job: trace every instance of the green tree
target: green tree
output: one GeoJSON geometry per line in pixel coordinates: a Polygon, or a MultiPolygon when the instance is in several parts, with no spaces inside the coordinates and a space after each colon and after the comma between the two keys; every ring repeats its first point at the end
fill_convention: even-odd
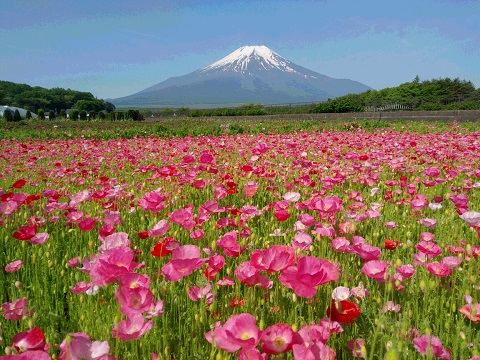
{"type": "Polygon", "coordinates": [[[26,115],[26,119],[31,119],[32,118],[32,114],[31,114],[30,110],[27,110],[26,115]]]}
{"type": "Polygon", "coordinates": [[[65,109],[61,109],[60,112],[59,117],[63,119],[67,118],[66,117],[66,113],[65,109]]]}
{"type": "Polygon", "coordinates": [[[83,110],[79,112],[79,116],[80,120],[86,120],[87,118],[87,112],[84,110],[83,110]]]}
{"type": "Polygon", "coordinates": [[[102,120],[105,119],[105,113],[102,111],[100,111],[97,116],[99,117],[97,118],[102,120]]]}
{"type": "Polygon", "coordinates": [[[69,119],[73,121],[74,121],[78,120],[79,116],[79,111],[77,110],[71,110],[69,113],[69,119]]]}
{"type": "Polygon", "coordinates": [[[38,109],[37,114],[39,119],[41,120],[45,120],[45,114],[43,109],[38,109]]]}
{"type": "Polygon", "coordinates": [[[13,117],[13,121],[16,122],[17,122],[21,121],[21,117],[20,113],[18,109],[15,109],[13,117]]]}
{"type": "Polygon", "coordinates": [[[7,122],[11,122],[13,121],[13,117],[12,113],[9,109],[5,109],[3,113],[3,116],[7,122]]]}
{"type": "Polygon", "coordinates": [[[55,118],[55,112],[52,110],[50,110],[49,113],[49,120],[54,120],[55,118]]]}

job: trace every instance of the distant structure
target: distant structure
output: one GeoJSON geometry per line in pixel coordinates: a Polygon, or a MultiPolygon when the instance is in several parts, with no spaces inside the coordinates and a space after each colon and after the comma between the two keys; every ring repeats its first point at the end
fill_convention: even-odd
{"type": "MultiPolygon", "coordinates": [[[[5,105],[4,106],[0,106],[0,116],[3,117],[5,112],[6,111],[10,111],[13,117],[15,110],[18,110],[22,118],[25,118],[28,110],[21,108],[5,105]]],[[[37,118],[37,114],[31,112],[32,118],[37,118]]]]}

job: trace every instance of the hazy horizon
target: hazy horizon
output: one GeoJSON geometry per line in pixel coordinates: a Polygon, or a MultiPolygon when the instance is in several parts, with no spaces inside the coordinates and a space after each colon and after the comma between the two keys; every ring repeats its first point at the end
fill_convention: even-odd
{"type": "Polygon", "coordinates": [[[480,87],[480,2],[464,0],[427,0],[420,2],[412,0],[389,2],[367,0],[362,2],[341,0],[307,1],[202,1],[180,0],[131,2],[127,0],[84,1],[80,4],[73,0],[20,0],[0,3],[0,41],[3,53],[0,62],[0,80],[10,81],[49,88],[59,87],[91,92],[99,98],[115,98],[130,95],[172,77],[184,75],[215,62],[243,45],[264,45],[296,64],[331,77],[355,80],[377,89],[395,86],[414,79],[417,74],[421,80],[450,77],[471,80],[476,87],[480,87]]]}

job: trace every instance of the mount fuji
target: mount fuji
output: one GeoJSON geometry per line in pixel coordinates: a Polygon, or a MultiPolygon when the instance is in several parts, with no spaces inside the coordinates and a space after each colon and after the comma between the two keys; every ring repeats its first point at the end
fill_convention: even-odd
{"type": "Polygon", "coordinates": [[[335,79],[302,67],[291,62],[265,46],[245,46],[236,50],[225,57],[211,64],[186,75],[171,78],[129,96],[108,100],[118,107],[207,107],[234,106],[249,103],[256,103],[265,105],[274,104],[283,104],[307,102],[317,102],[351,93],[358,93],[366,91],[371,88],[359,82],[347,79],[335,79]]]}

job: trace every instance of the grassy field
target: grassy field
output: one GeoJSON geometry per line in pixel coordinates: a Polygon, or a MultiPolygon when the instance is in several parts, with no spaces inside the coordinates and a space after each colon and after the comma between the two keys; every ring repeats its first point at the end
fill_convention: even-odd
{"type": "Polygon", "coordinates": [[[0,335],[7,359],[352,359],[478,359],[480,326],[480,136],[475,123],[440,123],[396,121],[325,121],[297,120],[253,122],[246,119],[225,121],[210,118],[136,122],[42,122],[0,123],[0,267],[0,335]]]}

